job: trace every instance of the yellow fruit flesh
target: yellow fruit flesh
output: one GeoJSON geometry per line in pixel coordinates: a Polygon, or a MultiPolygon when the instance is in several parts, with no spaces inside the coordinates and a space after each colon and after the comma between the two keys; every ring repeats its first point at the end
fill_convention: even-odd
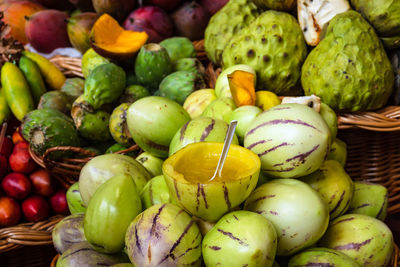
{"type": "Polygon", "coordinates": [[[259,160],[257,156],[251,152],[246,150],[240,149],[240,147],[235,145],[231,145],[228,155],[221,173],[221,177],[217,177],[211,181],[210,180],[214,173],[222,150],[222,143],[210,143],[202,142],[201,145],[197,145],[196,147],[190,146],[182,156],[181,156],[169,161],[173,169],[175,179],[180,182],[195,183],[204,183],[202,184],[212,183],[227,182],[246,178],[253,174],[258,165],[259,160]]]}

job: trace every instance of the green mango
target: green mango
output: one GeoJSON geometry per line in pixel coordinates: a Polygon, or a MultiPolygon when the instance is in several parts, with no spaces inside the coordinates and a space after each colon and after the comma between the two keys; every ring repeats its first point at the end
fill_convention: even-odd
{"type": "Polygon", "coordinates": [[[66,195],[67,203],[71,214],[83,213],[87,210],[83,202],[79,189],[79,182],[76,182],[67,190],[66,195]]]}
{"type": "Polygon", "coordinates": [[[90,201],[85,214],[84,223],[84,229],[85,235],[89,243],[98,251],[104,253],[116,253],[122,250],[124,246],[125,233],[130,223],[142,210],[141,200],[135,184],[133,180],[129,175],[121,174],[113,177],[108,180],[97,189],[90,201]]]}
{"type": "Polygon", "coordinates": [[[166,49],[170,58],[172,62],[178,61],[179,59],[186,58],[195,58],[196,56],[196,51],[193,45],[193,44],[188,38],[184,37],[172,37],[166,39],[159,43],[162,46],[166,49]]]}
{"type": "Polygon", "coordinates": [[[94,109],[98,109],[105,104],[110,104],[117,100],[123,92],[126,87],[126,74],[122,68],[112,63],[106,63],[98,66],[93,70],[87,78],[85,84],[84,91],[84,95],[88,103],[92,105],[94,109]]]}

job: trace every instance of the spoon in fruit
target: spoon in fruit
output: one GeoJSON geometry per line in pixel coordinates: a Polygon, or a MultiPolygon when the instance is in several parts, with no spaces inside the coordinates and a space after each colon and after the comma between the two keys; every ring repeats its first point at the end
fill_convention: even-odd
{"type": "Polygon", "coordinates": [[[226,137],[224,143],[221,155],[219,159],[217,167],[214,174],[211,178],[210,181],[212,181],[218,174],[218,177],[221,177],[221,173],[231,144],[235,131],[235,129],[237,125],[238,121],[234,120],[230,122],[226,137]]]}

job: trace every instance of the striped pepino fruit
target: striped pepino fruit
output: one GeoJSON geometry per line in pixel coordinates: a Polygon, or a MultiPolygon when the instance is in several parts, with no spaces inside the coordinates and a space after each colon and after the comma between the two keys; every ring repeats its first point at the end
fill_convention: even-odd
{"type": "Polygon", "coordinates": [[[262,164],[261,168],[263,172],[273,177],[290,178],[295,178],[307,175],[319,169],[326,157],[330,147],[331,135],[329,128],[321,115],[311,108],[301,104],[283,104],[274,107],[256,117],[249,127],[244,138],[244,146],[254,152],[260,157],[262,164]]]}
{"type": "Polygon", "coordinates": [[[136,267],[142,267],[191,266],[201,266],[201,244],[202,236],[196,223],[184,210],[173,204],[158,204],[147,209],[136,217],[129,226],[126,233],[125,242],[127,253],[131,261],[136,267]]]}

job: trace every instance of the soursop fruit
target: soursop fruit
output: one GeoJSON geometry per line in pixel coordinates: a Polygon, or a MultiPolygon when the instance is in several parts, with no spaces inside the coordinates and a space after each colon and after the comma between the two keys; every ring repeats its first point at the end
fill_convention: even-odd
{"type": "Polygon", "coordinates": [[[356,10],[361,13],[364,17],[375,29],[378,35],[382,40],[385,46],[389,48],[393,48],[400,47],[400,0],[351,0],[351,3],[356,10]]]}
{"type": "Polygon", "coordinates": [[[314,94],[320,97],[323,102],[327,104],[336,111],[350,111],[371,110],[380,108],[386,103],[392,91],[394,80],[394,75],[387,55],[373,28],[363,18],[360,14],[355,11],[349,11],[336,15],[330,22],[324,38],[312,52],[308,56],[302,68],[302,73],[301,82],[306,95],[310,95],[314,94]]]}
{"type": "Polygon", "coordinates": [[[300,78],[301,66],[307,55],[307,49],[302,32],[299,25],[294,17],[287,13],[271,10],[263,13],[252,23],[238,34],[234,36],[224,50],[223,55],[223,67],[226,68],[238,64],[245,64],[250,66],[257,72],[257,87],[260,89],[271,91],[277,94],[287,94],[296,84],[300,78]]]}
{"type": "Polygon", "coordinates": [[[261,12],[252,2],[251,0],[230,0],[227,4],[214,15],[210,20],[205,32],[205,50],[209,59],[216,64],[221,65],[222,55],[224,48],[232,37],[238,34],[248,25],[256,19],[256,18],[261,12]]]}
{"type": "Polygon", "coordinates": [[[258,7],[266,10],[269,9],[285,11],[293,10],[296,5],[296,0],[253,0],[253,3],[257,5],[258,7]]]}

